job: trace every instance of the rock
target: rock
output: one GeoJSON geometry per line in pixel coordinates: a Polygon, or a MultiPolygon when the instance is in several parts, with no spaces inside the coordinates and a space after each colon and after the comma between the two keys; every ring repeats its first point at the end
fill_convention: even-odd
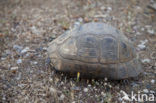
{"type": "Polygon", "coordinates": [[[84,88],[83,90],[84,92],[88,92],[88,88],[84,88]]]}
{"type": "Polygon", "coordinates": [[[21,71],[16,78],[18,80],[20,80],[22,75],[21,71]]]}
{"type": "Polygon", "coordinates": [[[18,63],[16,64],[21,64],[22,63],[22,59],[18,59],[16,62],[18,63]]]}
{"type": "Polygon", "coordinates": [[[140,61],[143,63],[150,63],[150,59],[146,58],[148,59],[144,59],[140,61]]]}
{"type": "Polygon", "coordinates": [[[23,47],[18,45],[14,45],[13,48],[14,49],[18,52],[20,53],[23,47]]]}
{"type": "Polygon", "coordinates": [[[151,83],[154,84],[155,82],[154,78],[153,80],[152,78],[151,83]]]}
{"type": "Polygon", "coordinates": [[[64,94],[61,94],[60,98],[58,99],[63,100],[64,100],[65,96],[64,94]]]}
{"type": "Polygon", "coordinates": [[[137,84],[134,82],[133,82],[130,84],[134,87],[137,87],[139,85],[137,84]]]}
{"type": "Polygon", "coordinates": [[[26,53],[29,49],[29,47],[25,47],[21,52],[22,54],[26,53]]]}
{"type": "Polygon", "coordinates": [[[138,46],[139,51],[140,50],[144,50],[146,48],[145,44],[149,41],[146,39],[141,41],[139,42],[141,42],[138,46]]]}
{"type": "Polygon", "coordinates": [[[142,50],[146,48],[147,47],[143,44],[139,44],[138,46],[139,50],[142,50]]]}
{"type": "Polygon", "coordinates": [[[83,22],[83,18],[79,17],[81,18],[78,18],[78,20],[79,22],[83,22]]]}
{"type": "Polygon", "coordinates": [[[147,32],[152,35],[156,34],[154,33],[156,32],[152,29],[148,29],[147,32]]]}
{"type": "Polygon", "coordinates": [[[36,65],[37,64],[39,63],[37,61],[33,61],[35,62],[31,62],[36,65]]]}
{"type": "Polygon", "coordinates": [[[102,92],[101,91],[101,95],[104,97],[106,97],[106,93],[102,92]]]}
{"type": "Polygon", "coordinates": [[[146,29],[142,27],[141,30],[142,31],[144,31],[146,29]]]}
{"type": "Polygon", "coordinates": [[[144,94],[145,93],[148,93],[150,91],[147,89],[143,89],[144,94]]]}
{"type": "Polygon", "coordinates": [[[40,34],[39,30],[34,26],[32,26],[31,29],[32,33],[36,34],[40,34]]]}
{"type": "Polygon", "coordinates": [[[148,7],[156,11],[156,3],[151,3],[153,4],[148,5],[148,7]]]}
{"type": "Polygon", "coordinates": [[[79,87],[74,86],[74,87],[71,88],[72,90],[79,91],[82,89],[79,87]]]}
{"type": "Polygon", "coordinates": [[[150,90],[150,94],[151,93],[155,94],[155,91],[150,90]]]}
{"type": "Polygon", "coordinates": [[[80,22],[75,22],[74,24],[74,28],[76,28],[80,26],[80,22]]]}
{"type": "Polygon", "coordinates": [[[18,67],[11,67],[10,70],[15,71],[13,70],[18,70],[18,67]]]}

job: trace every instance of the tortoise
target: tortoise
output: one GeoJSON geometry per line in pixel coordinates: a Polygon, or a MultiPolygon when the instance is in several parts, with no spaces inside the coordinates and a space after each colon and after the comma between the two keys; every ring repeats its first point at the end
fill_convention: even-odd
{"type": "Polygon", "coordinates": [[[135,77],[139,75],[142,71],[142,67],[140,62],[136,54],[136,51],[131,41],[119,31],[119,30],[112,26],[101,22],[92,22],[84,24],[83,24],[72,29],[67,31],[63,34],[49,43],[48,52],[49,57],[51,61],[52,66],[54,67],[56,71],[59,71],[69,73],[74,75],[79,72],[83,77],[104,78],[106,78],[114,80],[127,79],[125,78],[135,77]]]}

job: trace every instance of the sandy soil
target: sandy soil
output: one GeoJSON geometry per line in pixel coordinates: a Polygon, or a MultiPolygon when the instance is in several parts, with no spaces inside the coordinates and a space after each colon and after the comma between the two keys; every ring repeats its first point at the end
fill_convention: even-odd
{"type": "Polygon", "coordinates": [[[156,77],[156,11],[155,11],[147,6],[156,1],[152,0],[1,0],[0,3],[0,103],[39,103],[103,103],[131,103],[125,96],[130,95],[133,90],[136,94],[139,91],[146,94],[155,94],[156,90],[156,85],[155,81],[156,77]],[[100,21],[114,26],[124,33],[134,44],[137,49],[137,53],[143,65],[144,73],[136,79],[131,79],[119,81],[112,81],[105,79],[96,80],[94,79],[82,79],[78,82],[76,82],[76,78],[71,78],[62,73],[56,73],[50,65],[50,61],[47,54],[47,44],[67,30],[71,28],[76,24],[81,24],[93,21],[100,21]]]}

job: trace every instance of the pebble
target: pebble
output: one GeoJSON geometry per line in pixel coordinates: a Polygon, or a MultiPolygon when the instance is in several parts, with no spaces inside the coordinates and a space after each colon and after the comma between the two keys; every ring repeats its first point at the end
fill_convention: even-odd
{"type": "Polygon", "coordinates": [[[80,26],[80,22],[75,22],[74,24],[74,28],[76,28],[80,26]]]}
{"type": "Polygon", "coordinates": [[[64,94],[61,94],[60,98],[58,99],[63,100],[64,100],[65,96],[64,94]]]}
{"type": "Polygon", "coordinates": [[[16,62],[18,63],[16,64],[21,64],[22,63],[22,59],[18,59],[16,62]]]}
{"type": "Polygon", "coordinates": [[[20,80],[21,79],[22,73],[19,73],[17,77],[15,78],[18,80],[20,80]]]}
{"type": "Polygon", "coordinates": [[[23,47],[18,45],[14,45],[13,48],[14,49],[18,52],[20,53],[23,47]]]}
{"type": "Polygon", "coordinates": [[[106,93],[102,92],[101,93],[101,94],[104,98],[106,95],[106,93]]]}
{"type": "Polygon", "coordinates": [[[141,51],[142,50],[146,48],[147,47],[143,44],[139,44],[138,47],[141,51]]]}
{"type": "Polygon", "coordinates": [[[137,87],[139,85],[137,84],[134,82],[133,82],[130,84],[134,87],[137,87]]]}
{"type": "Polygon", "coordinates": [[[156,3],[151,2],[153,3],[150,5],[149,6],[150,8],[156,11],[156,3]]]}
{"type": "Polygon", "coordinates": [[[29,49],[29,47],[25,47],[21,52],[22,54],[26,53],[29,49]]]}
{"type": "Polygon", "coordinates": [[[18,67],[11,67],[10,70],[18,70],[18,67]]]}
{"type": "Polygon", "coordinates": [[[79,91],[82,89],[80,88],[75,86],[71,88],[72,90],[79,91]]]}
{"type": "Polygon", "coordinates": [[[6,60],[6,58],[2,57],[1,60],[6,60]]]}
{"type": "Polygon", "coordinates": [[[144,31],[146,29],[142,27],[141,30],[142,31],[144,31]]]}
{"type": "Polygon", "coordinates": [[[141,42],[138,46],[139,49],[142,50],[146,48],[145,44],[149,41],[146,39],[141,41],[139,42],[141,42]]]}
{"type": "Polygon", "coordinates": [[[150,91],[147,89],[143,89],[143,92],[148,93],[150,91]]]}
{"type": "Polygon", "coordinates": [[[38,64],[38,62],[36,61],[34,61],[33,64],[38,64]]]}
{"type": "Polygon", "coordinates": [[[148,29],[147,32],[152,35],[154,35],[155,31],[152,29],[148,29]]]}
{"type": "Polygon", "coordinates": [[[151,83],[154,84],[155,82],[154,78],[153,80],[152,78],[151,83]]]}
{"type": "Polygon", "coordinates": [[[155,91],[150,90],[150,94],[151,93],[155,94],[155,91]]]}
{"type": "Polygon", "coordinates": [[[34,26],[32,26],[31,29],[32,33],[36,34],[40,34],[38,29],[34,26]]]}
{"type": "Polygon", "coordinates": [[[78,20],[79,22],[83,22],[83,18],[79,17],[81,18],[78,18],[78,20]]]}
{"type": "Polygon", "coordinates": [[[89,85],[88,83],[88,87],[91,87],[90,83],[89,85]]]}
{"type": "Polygon", "coordinates": [[[83,90],[84,92],[88,92],[88,88],[84,88],[83,90]]]}
{"type": "Polygon", "coordinates": [[[147,58],[142,60],[141,59],[142,63],[150,63],[150,59],[147,58]]]}

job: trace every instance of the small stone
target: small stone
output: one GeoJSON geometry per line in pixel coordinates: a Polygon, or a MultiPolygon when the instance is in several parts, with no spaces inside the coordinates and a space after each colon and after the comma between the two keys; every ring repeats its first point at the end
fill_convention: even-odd
{"type": "Polygon", "coordinates": [[[104,6],[103,6],[99,9],[104,10],[107,8],[104,6]]]}
{"type": "Polygon", "coordinates": [[[88,88],[84,88],[83,90],[84,92],[88,92],[88,88]]]}
{"type": "Polygon", "coordinates": [[[26,53],[29,49],[29,47],[25,47],[21,52],[22,54],[26,53]]]}
{"type": "Polygon", "coordinates": [[[35,65],[39,63],[36,61],[34,61],[33,64],[35,64],[35,65]]]}
{"type": "Polygon", "coordinates": [[[47,47],[43,47],[43,51],[47,51],[47,47]]]}
{"type": "Polygon", "coordinates": [[[147,89],[143,89],[144,94],[145,93],[148,93],[150,91],[147,89]]]}
{"type": "Polygon", "coordinates": [[[146,29],[142,27],[141,30],[142,31],[144,31],[146,29]]]}
{"type": "Polygon", "coordinates": [[[71,88],[72,90],[79,91],[82,89],[80,88],[75,86],[71,88]]]}
{"type": "Polygon", "coordinates": [[[150,90],[150,94],[151,93],[155,94],[155,91],[150,90]]]}
{"type": "Polygon", "coordinates": [[[50,88],[50,92],[56,93],[57,90],[55,88],[51,87],[50,88]]]}
{"type": "Polygon", "coordinates": [[[64,94],[61,94],[60,98],[58,99],[63,100],[64,100],[65,96],[64,94]]]}
{"type": "Polygon", "coordinates": [[[90,83],[89,85],[88,83],[88,87],[91,87],[90,83]]]}
{"type": "Polygon", "coordinates": [[[83,18],[78,18],[79,23],[80,22],[83,22],[83,18]]]}
{"type": "Polygon", "coordinates": [[[18,45],[14,45],[13,48],[14,49],[18,52],[20,53],[23,47],[18,45]]]}
{"type": "Polygon", "coordinates": [[[2,61],[7,59],[3,57],[1,59],[2,61]]]}
{"type": "Polygon", "coordinates": [[[154,84],[155,82],[154,78],[153,80],[152,78],[151,83],[154,84]]]}
{"type": "Polygon", "coordinates": [[[155,31],[152,29],[148,29],[147,32],[152,35],[154,35],[155,31]]]}
{"type": "Polygon", "coordinates": [[[17,70],[18,70],[18,67],[11,67],[10,70],[14,70],[12,71],[17,70]]]}
{"type": "Polygon", "coordinates": [[[76,28],[80,26],[80,22],[75,22],[74,24],[74,28],[76,28]]]}
{"type": "Polygon", "coordinates": [[[156,3],[151,2],[153,3],[148,6],[148,7],[156,11],[156,3]]]}
{"type": "Polygon", "coordinates": [[[144,59],[142,61],[141,59],[142,63],[150,63],[150,59],[146,58],[148,59],[144,59]]]}
{"type": "Polygon", "coordinates": [[[112,9],[111,7],[107,7],[107,8],[110,12],[112,9]]]}
{"type": "Polygon", "coordinates": [[[145,44],[149,41],[146,39],[144,40],[139,41],[141,42],[138,46],[139,50],[144,50],[146,48],[145,44]]]}
{"type": "Polygon", "coordinates": [[[32,33],[36,34],[40,34],[38,29],[34,26],[32,26],[31,29],[32,33]]]}
{"type": "Polygon", "coordinates": [[[109,81],[108,80],[105,76],[105,81],[109,81]]]}
{"type": "Polygon", "coordinates": [[[22,75],[21,71],[16,78],[18,80],[20,80],[22,75]]]}
{"type": "Polygon", "coordinates": [[[101,93],[101,94],[104,98],[106,95],[106,93],[102,92],[101,93]]]}
{"type": "Polygon", "coordinates": [[[134,82],[133,82],[130,84],[134,87],[137,87],[139,85],[137,84],[134,82]]]}
{"type": "Polygon", "coordinates": [[[21,64],[22,63],[22,59],[18,59],[17,62],[17,64],[21,64]]]}
{"type": "Polygon", "coordinates": [[[138,46],[139,50],[142,50],[146,48],[147,47],[143,44],[139,44],[138,46]]]}

